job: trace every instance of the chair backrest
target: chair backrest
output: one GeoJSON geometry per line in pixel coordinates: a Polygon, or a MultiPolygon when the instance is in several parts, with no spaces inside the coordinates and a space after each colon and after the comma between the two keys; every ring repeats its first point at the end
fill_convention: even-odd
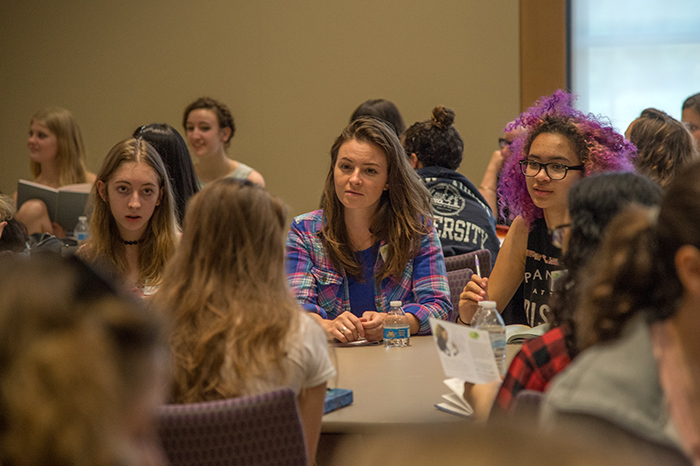
{"type": "Polygon", "coordinates": [[[460,295],[466,285],[470,280],[473,273],[471,269],[467,268],[461,268],[463,269],[452,270],[447,272],[447,276],[451,297],[451,301],[453,305],[453,313],[449,316],[449,320],[453,322],[455,321],[458,314],[460,295]]]}
{"type": "Polygon", "coordinates": [[[489,277],[491,270],[491,258],[490,251],[486,249],[479,250],[459,255],[444,258],[447,272],[460,269],[468,268],[477,273],[476,262],[476,257],[479,257],[479,267],[483,278],[484,277],[489,277]]]}
{"type": "Polygon", "coordinates": [[[521,416],[528,416],[535,418],[539,415],[539,411],[544,397],[544,392],[526,389],[527,390],[521,390],[516,396],[514,405],[511,411],[512,415],[521,416]]]}
{"type": "Polygon", "coordinates": [[[171,466],[206,466],[245,465],[249,466],[264,465],[293,465],[306,466],[307,462],[304,435],[295,395],[291,389],[286,388],[263,394],[201,403],[162,406],[158,414],[158,430],[164,452],[171,466]]]}

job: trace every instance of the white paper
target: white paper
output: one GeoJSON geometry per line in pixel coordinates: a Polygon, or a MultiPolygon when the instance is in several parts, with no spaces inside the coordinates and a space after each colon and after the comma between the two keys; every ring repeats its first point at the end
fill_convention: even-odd
{"type": "Polygon", "coordinates": [[[429,318],[433,336],[446,378],[455,378],[475,384],[481,384],[501,380],[495,359],[488,332],[434,318],[429,318]]]}
{"type": "Polygon", "coordinates": [[[440,403],[436,405],[437,408],[451,413],[466,416],[471,416],[473,413],[473,409],[463,396],[464,388],[464,381],[456,378],[453,378],[444,380],[444,384],[450,389],[452,393],[442,395],[442,399],[446,399],[447,403],[440,403]]]}

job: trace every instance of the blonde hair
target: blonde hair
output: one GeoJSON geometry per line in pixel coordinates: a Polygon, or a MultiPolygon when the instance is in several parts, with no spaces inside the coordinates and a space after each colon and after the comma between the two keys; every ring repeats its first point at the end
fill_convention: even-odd
{"type": "MultiPolygon", "coordinates": [[[[38,112],[31,118],[30,123],[37,122],[44,124],[57,138],[56,160],[59,167],[59,178],[60,186],[87,182],[86,159],[83,141],[79,127],[71,112],[65,109],[57,107],[51,107],[38,112]]],[[[32,174],[35,179],[41,174],[41,164],[30,160],[30,167],[32,174]]]]}
{"type": "Polygon", "coordinates": [[[166,262],[174,252],[178,230],[174,210],[171,185],[162,161],[156,150],[147,142],[140,138],[130,138],[117,143],[106,156],[91,195],[90,203],[93,211],[90,223],[90,233],[82,255],[90,262],[106,265],[119,277],[124,277],[128,269],[124,246],[115,220],[111,212],[107,190],[105,188],[105,200],[100,196],[97,187],[99,181],[107,185],[113,175],[122,164],[130,162],[145,163],[153,169],[158,177],[159,189],[162,197],[159,205],[155,209],[143,237],[139,240],[138,261],[140,279],[145,285],[154,286],[160,283],[166,262]]]}
{"type": "Polygon", "coordinates": [[[137,445],[124,444],[124,427],[128,414],[154,382],[154,369],[165,370],[166,349],[161,322],[156,315],[140,307],[137,301],[119,297],[107,285],[76,260],[64,262],[58,256],[44,255],[22,260],[10,259],[0,264],[0,372],[0,464],[17,466],[45,464],[62,465],[128,465],[137,445]]]}
{"type": "Polygon", "coordinates": [[[389,247],[385,261],[375,278],[378,287],[384,278],[391,276],[400,277],[407,264],[418,251],[421,237],[429,232],[429,223],[432,216],[430,194],[409,162],[404,150],[394,131],[385,123],[371,117],[363,117],[354,121],[344,129],[331,148],[331,161],[324,189],[323,214],[324,219],[323,234],[324,245],[331,261],[336,269],[345,271],[348,276],[362,277],[362,267],[351,247],[344,219],[344,208],[335,191],[334,170],[340,148],[344,143],[353,140],[375,145],[385,154],[388,168],[387,181],[388,189],[382,193],[379,204],[370,224],[370,231],[375,237],[388,243],[389,247]]]}
{"type": "Polygon", "coordinates": [[[247,181],[221,179],[209,184],[191,199],[186,212],[183,235],[178,250],[167,265],[163,283],[153,298],[153,302],[169,315],[172,325],[170,341],[174,359],[174,400],[180,404],[233,397],[250,393],[261,381],[283,383],[286,377],[284,362],[288,338],[294,334],[302,312],[289,290],[284,269],[284,235],[287,211],[282,203],[262,188],[247,181]],[[222,379],[222,368],[231,376],[222,379]]]}

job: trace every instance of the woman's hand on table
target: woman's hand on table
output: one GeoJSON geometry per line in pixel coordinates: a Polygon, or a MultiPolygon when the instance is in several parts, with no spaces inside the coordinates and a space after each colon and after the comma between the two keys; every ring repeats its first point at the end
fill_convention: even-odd
{"type": "Polygon", "coordinates": [[[459,308],[459,318],[464,324],[469,324],[478,307],[480,302],[488,299],[488,294],[487,290],[488,286],[488,278],[482,278],[475,274],[473,274],[470,281],[469,281],[460,295],[459,308]]]}
{"type": "Polygon", "coordinates": [[[364,329],[364,334],[367,341],[381,341],[383,338],[383,321],[386,314],[384,313],[379,313],[375,311],[366,311],[360,320],[364,329]]]}
{"type": "Polygon", "coordinates": [[[332,320],[324,320],[322,323],[327,333],[331,336],[344,343],[358,340],[361,337],[365,337],[365,331],[362,323],[359,318],[350,312],[347,311],[332,320]]]}

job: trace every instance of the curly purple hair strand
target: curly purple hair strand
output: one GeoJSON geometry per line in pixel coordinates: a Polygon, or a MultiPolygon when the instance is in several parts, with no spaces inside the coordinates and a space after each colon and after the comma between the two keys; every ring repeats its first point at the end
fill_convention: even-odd
{"type": "Polygon", "coordinates": [[[525,177],[520,170],[519,162],[527,158],[531,144],[538,135],[544,133],[555,133],[563,135],[571,141],[584,168],[583,176],[610,171],[632,171],[637,151],[635,146],[614,130],[608,120],[591,114],[586,114],[572,107],[573,95],[558,89],[553,95],[542,98],[515,120],[507,125],[504,131],[509,132],[522,127],[526,131],[511,144],[511,157],[505,162],[498,187],[499,201],[501,212],[506,206],[511,219],[521,215],[531,226],[534,220],[543,216],[542,209],[535,206],[528,192],[525,177]]]}

